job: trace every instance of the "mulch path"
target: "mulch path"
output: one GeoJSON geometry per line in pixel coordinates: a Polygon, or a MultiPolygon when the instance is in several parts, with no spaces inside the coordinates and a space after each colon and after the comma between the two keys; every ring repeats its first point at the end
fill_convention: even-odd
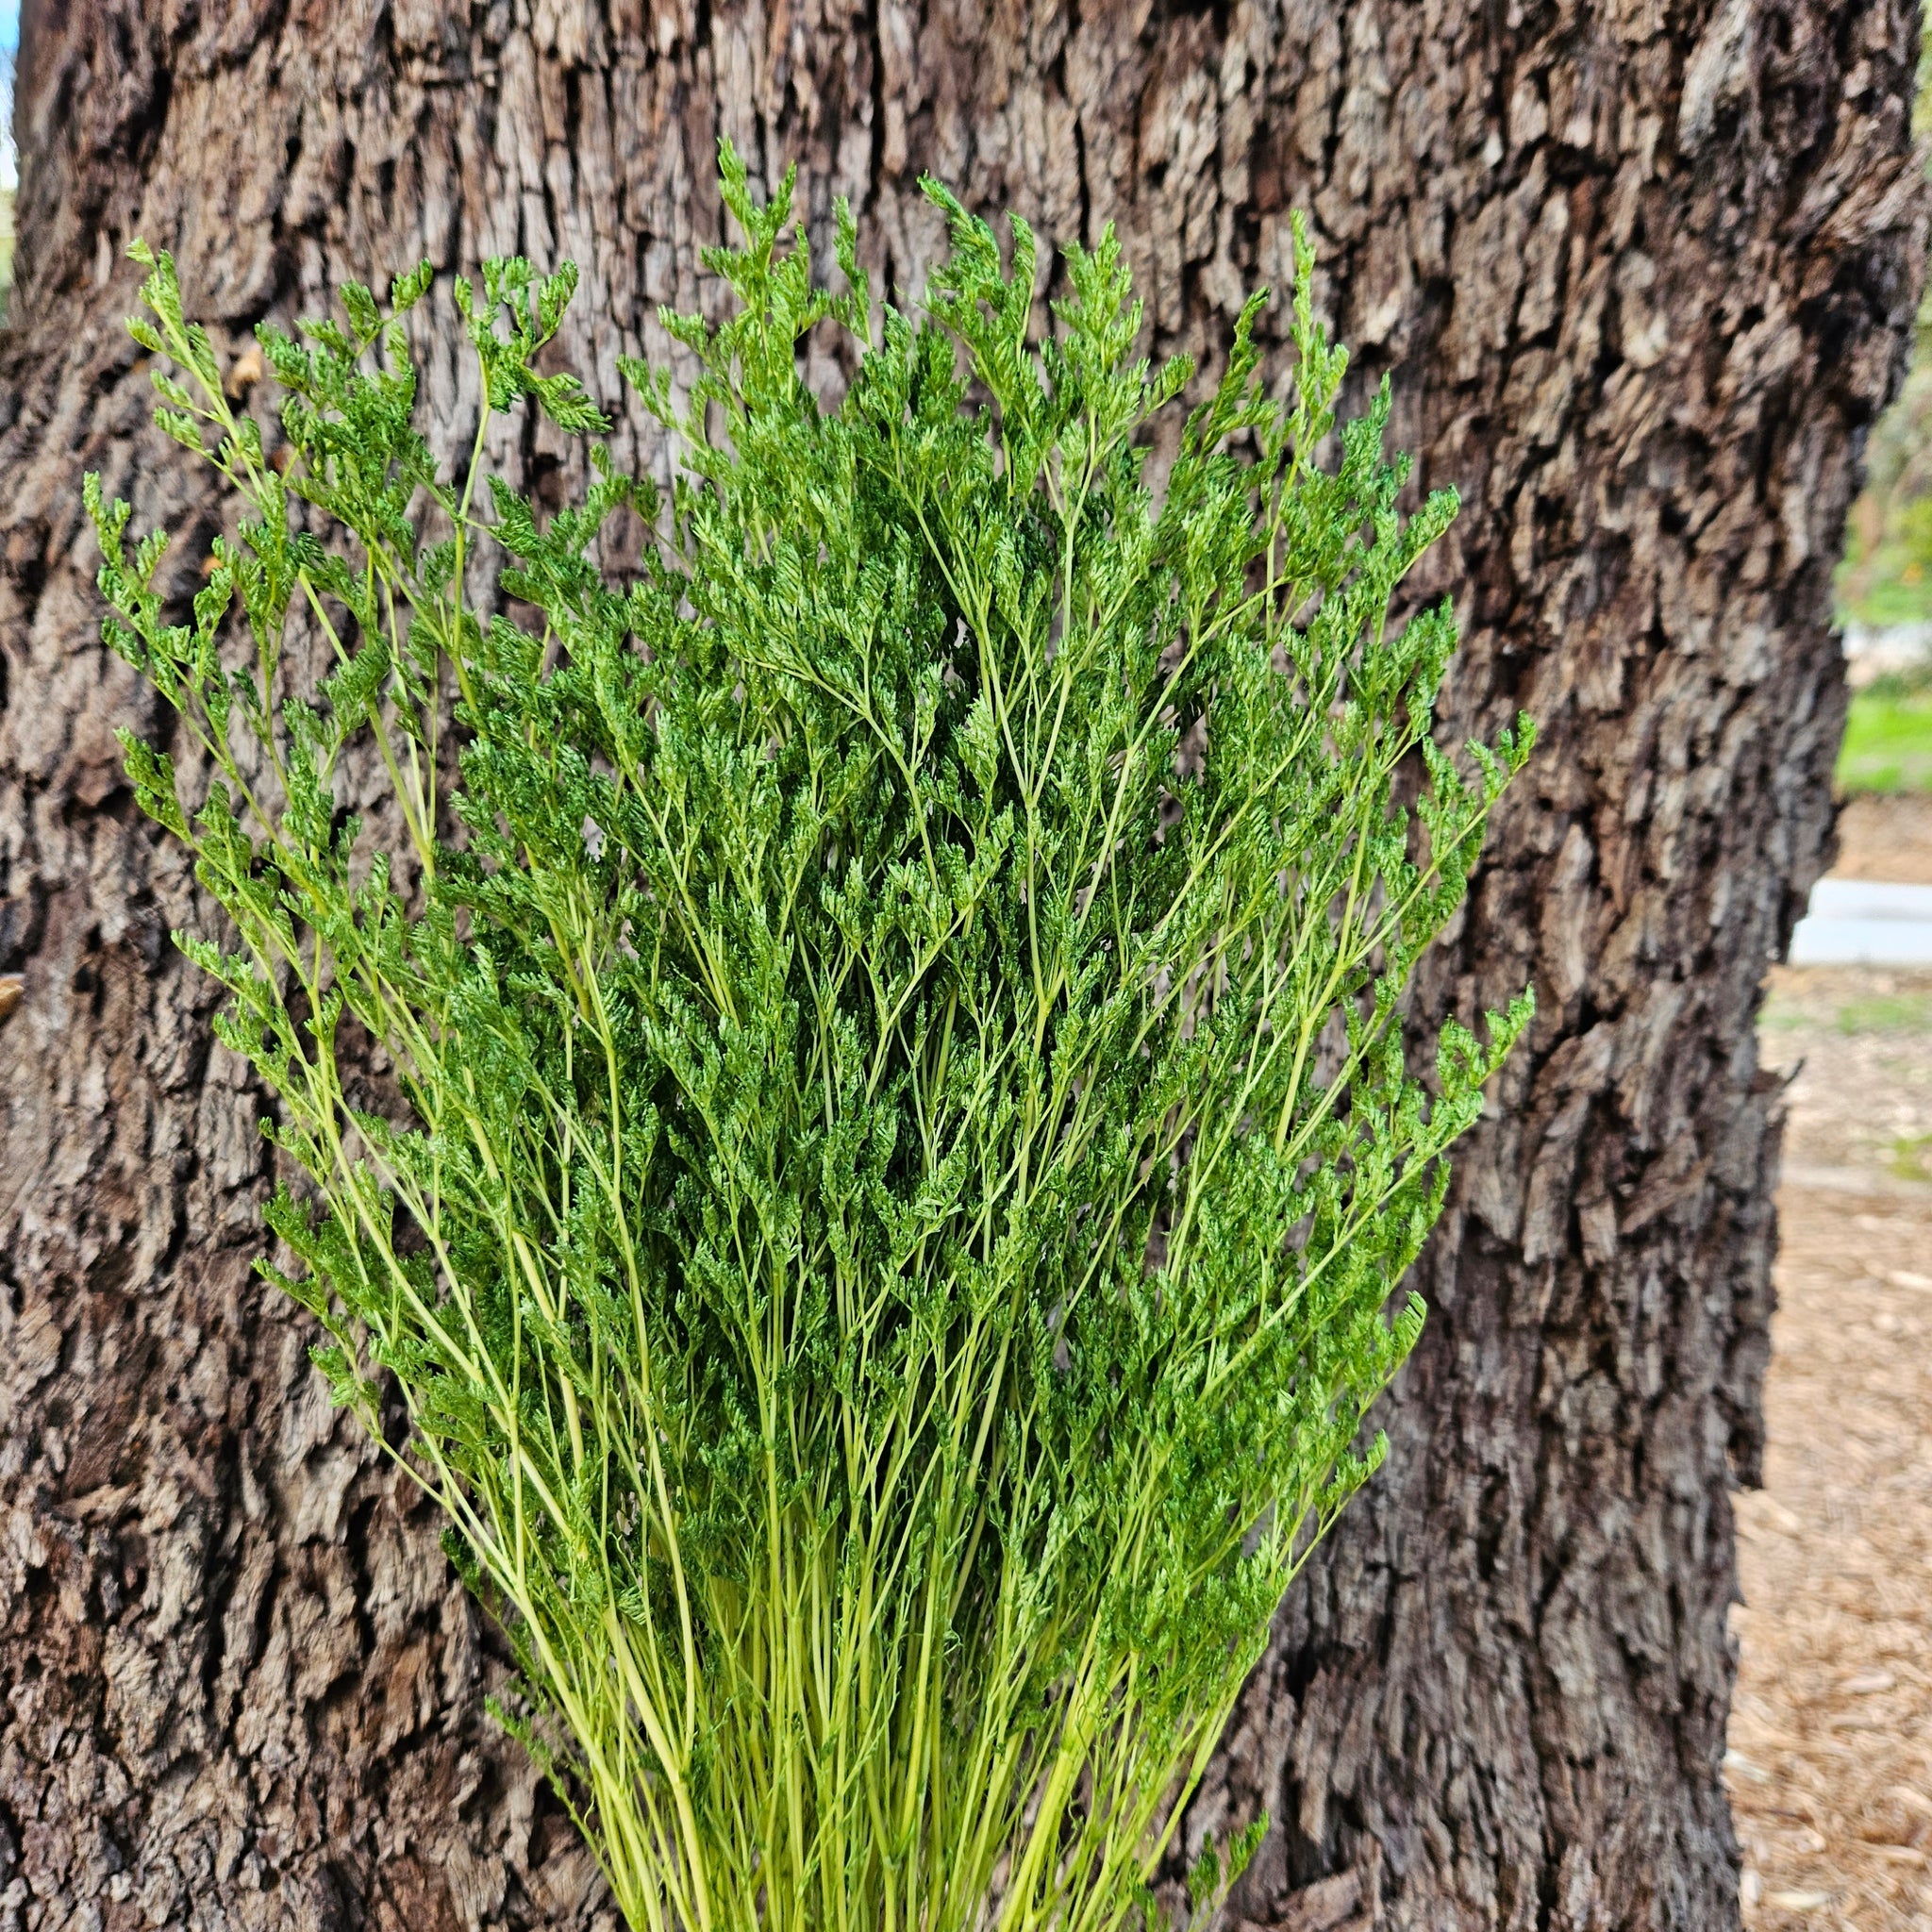
{"type": "MultiPolygon", "coordinates": [[[[1932,974],[1814,968],[1775,974],[1761,1030],[1766,1062],[1799,1070],[1789,1092],[1774,1353],[1766,1394],[1768,1442],[1765,1489],[1737,1496],[1743,1604],[1732,1613],[1741,1657],[1726,1767],[1744,1858],[1745,1921],[1754,1932],[1836,1926],[1869,1932],[1932,1932],[1932,974]]],[[[1924,877],[1932,881],[1932,810],[1928,810],[1924,877]]]]}

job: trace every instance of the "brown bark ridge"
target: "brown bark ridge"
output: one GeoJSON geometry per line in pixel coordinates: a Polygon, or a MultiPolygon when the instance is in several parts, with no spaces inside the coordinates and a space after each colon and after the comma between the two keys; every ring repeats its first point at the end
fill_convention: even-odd
{"type": "MultiPolygon", "coordinates": [[[[1286,277],[1288,210],[1308,208],[1324,253],[1320,297],[1366,381],[1396,371],[1396,438],[1467,506],[1431,576],[1457,593],[1469,635],[1447,704],[1453,738],[1532,709],[1543,747],[1503,815],[1468,912],[1431,969],[1430,1003],[1470,1011],[1534,980],[1541,1014],[1473,1146],[1421,1276],[1433,1319],[1385,1413],[1394,1454],[1297,1590],[1186,1834],[1189,1851],[1266,1806],[1275,1824],[1229,1915],[1285,1928],[1707,1928],[1737,1924],[1736,1852],[1720,1784],[1735,1575],[1728,1489],[1757,1465],[1778,1105],[1752,1044],[1758,983],[1830,847],[1828,774],[1845,703],[1827,585],[1867,427],[1893,384],[1920,284],[1924,200],[1907,125],[1919,21],[1911,0],[28,0],[17,113],[25,158],[17,291],[0,386],[0,964],[25,980],[0,1045],[0,1928],[566,1926],[606,1911],[583,1855],[479,1707],[495,1654],[436,1549],[435,1527],[324,1404],[299,1323],[247,1275],[265,1174],[254,1091],[208,1038],[208,996],[165,939],[197,911],[181,859],[134,814],[109,727],[160,723],[100,647],[78,475],[95,465],[146,520],[206,535],[215,499],[148,430],[122,247],[137,232],[177,251],[192,304],[235,341],[263,313],[313,312],[332,279],[513,250],[586,268],[569,349],[608,401],[618,351],[662,352],[654,306],[697,302],[695,249],[718,235],[713,142],[728,132],[763,177],[796,157],[814,228],[850,193],[872,263],[913,284],[936,240],[921,168],[1065,240],[1116,220],[1147,289],[1154,342],[1215,358],[1246,288],[1286,277]]],[[[471,378],[435,359],[426,386],[439,437],[467,437],[471,378]]],[[[540,492],[560,475],[535,434],[499,452],[540,492]]]]}

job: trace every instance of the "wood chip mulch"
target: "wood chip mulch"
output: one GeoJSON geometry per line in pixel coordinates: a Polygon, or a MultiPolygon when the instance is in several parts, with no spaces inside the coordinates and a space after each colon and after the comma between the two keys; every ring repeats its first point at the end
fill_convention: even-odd
{"type": "Polygon", "coordinates": [[[1755,1932],[1829,1926],[1874,1932],[1932,1932],[1932,975],[1813,969],[1776,975],[1762,1031],[1766,1061],[1802,1068],[1790,1091],[1773,1359],[1767,1389],[1766,1488],[1737,1497],[1743,1606],[1732,1613],[1741,1656],[1726,1769],[1744,1860],[1745,1923],[1755,1932]]]}

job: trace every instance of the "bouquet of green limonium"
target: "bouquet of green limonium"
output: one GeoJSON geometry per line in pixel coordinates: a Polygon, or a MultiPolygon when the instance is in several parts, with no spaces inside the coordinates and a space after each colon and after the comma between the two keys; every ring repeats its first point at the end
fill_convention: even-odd
{"type": "MultiPolygon", "coordinates": [[[[258,333],[283,401],[276,444],[228,401],[208,336],[185,321],[173,264],[142,249],[161,427],[215,464],[245,509],[179,625],[155,584],[164,536],[126,548],[128,512],[89,481],[113,643],[178,711],[201,803],[185,803],[170,758],[125,739],[142,804],[192,850],[234,938],[179,942],[231,995],[217,1029],[275,1096],[269,1132],[295,1180],[267,1209],[287,1266],[261,1266],[321,1325],[320,1370],[448,1513],[448,1554],[506,1630],[522,1674],[501,1707],[576,1815],[631,1925],[656,1932],[948,1932],[983,1925],[1108,1932],[1138,1910],[1296,1566],[1383,1455],[1363,1416],[1416,1340],[1422,1306],[1388,1306],[1442,1204],[1447,1149],[1528,1009],[1443,1029],[1432,1079],[1405,1071],[1401,1001],[1413,964],[1459,903],[1493,801],[1530,746],[1522,727],[1457,766],[1431,742],[1431,707],[1457,633],[1446,606],[1390,625],[1391,592],[1455,511],[1447,492],[1398,514],[1407,465],[1382,458],[1387,392],[1328,447],[1344,358],[1313,320],[1301,231],[1286,401],[1261,386],[1253,300],[1158,492],[1142,432],[1191,375],[1134,359],[1141,319],[1114,238],[1067,253],[1054,327],[1035,340],[1033,236],[1015,220],[1010,274],[991,231],[935,185],[952,237],[917,321],[873,304],[841,208],[841,295],[815,287],[783,192],[761,208],[727,149],[723,189],[744,245],[706,255],[738,300],[723,325],[667,316],[696,380],[625,365],[683,467],[668,502],[591,445],[588,500],[547,518],[482,468],[489,422],[529,400],[566,433],[605,428],[576,380],[539,370],[575,282],[500,260],[454,292],[487,402],[466,473],[446,475],[425,444],[400,314],[431,290],[427,265],[397,281],[390,308],[346,286],[341,321],[258,333]],[[822,327],[855,338],[856,375],[829,410],[802,383],[801,342],[822,327]],[[393,791],[389,850],[339,807],[350,747],[393,791]],[[598,565],[599,536],[632,516],[644,560],[622,581],[598,565]],[[297,696],[291,636],[331,667],[297,696]],[[357,1069],[392,1067],[387,1104],[357,1069]]],[[[1204,1853],[1192,1892],[1216,1896],[1254,1843],[1204,1853]]]]}

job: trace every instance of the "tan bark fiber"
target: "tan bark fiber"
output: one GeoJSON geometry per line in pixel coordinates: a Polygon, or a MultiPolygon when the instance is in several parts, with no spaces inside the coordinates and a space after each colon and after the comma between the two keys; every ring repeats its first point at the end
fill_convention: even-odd
{"type": "MultiPolygon", "coordinates": [[[[1395,438],[1467,506],[1428,573],[1466,617],[1444,738],[1536,713],[1543,747],[1502,816],[1469,910],[1428,971],[1421,1007],[1472,1012],[1535,980],[1541,1016],[1461,1163],[1450,1215],[1417,1275],[1434,1313],[1386,1416],[1393,1454],[1283,1611],[1275,1644],[1186,1828],[1188,1851],[1266,1805],[1276,1824],[1229,1913],[1277,1928],[1719,1928],[1737,1924],[1736,1846],[1721,1787],[1735,1567],[1729,1487],[1758,1466],[1779,1098],[1752,1040],[1759,981],[1830,846],[1829,767],[1845,704],[1827,586],[1868,425],[1892,387],[1920,287],[1924,199],[1907,129],[1919,24],[1910,1],[1219,0],[1219,4],[896,0],[27,0],[18,115],[25,156],[17,286],[0,380],[0,970],[25,981],[0,1043],[0,1929],[575,1927],[604,1909],[573,1834],[479,1708],[499,1654],[438,1553],[435,1525],[326,1406],[297,1319],[248,1275],[266,1171],[255,1090],[208,1038],[209,992],[166,940],[201,915],[179,853],[136,817],[109,727],[161,723],[97,639],[82,468],[197,543],[216,527],[217,497],[151,429],[122,248],[137,232],[176,250],[192,307],[239,349],[257,318],[315,311],[333,279],[513,250],[585,267],[568,354],[609,403],[618,352],[662,351],[655,306],[699,301],[694,250],[720,236],[713,143],[728,132],[763,180],[796,157],[815,235],[849,192],[871,263],[915,286],[937,240],[919,170],[1070,240],[1116,219],[1147,291],[1154,345],[1217,359],[1244,291],[1287,276],[1289,209],[1308,208],[1322,247],[1321,305],[1357,355],[1352,392],[1396,372],[1395,438]]],[[[440,444],[468,440],[475,380],[439,351],[425,386],[440,444]]],[[[546,501],[574,482],[534,433],[496,454],[546,501]]],[[[618,441],[642,461],[662,454],[632,417],[618,441]]]]}

